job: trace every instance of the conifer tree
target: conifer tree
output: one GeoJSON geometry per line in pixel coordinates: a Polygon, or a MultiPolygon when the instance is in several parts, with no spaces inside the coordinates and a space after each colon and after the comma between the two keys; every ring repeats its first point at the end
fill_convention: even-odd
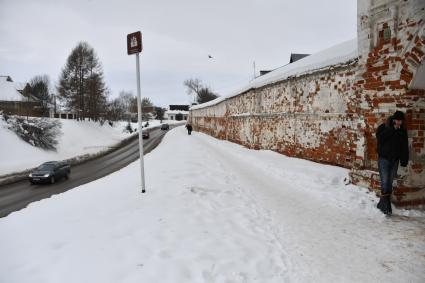
{"type": "Polygon", "coordinates": [[[68,58],[65,66],[62,70],[59,80],[57,90],[60,98],[64,101],[66,106],[71,110],[76,112],[79,119],[84,119],[87,117],[95,120],[99,119],[102,113],[105,112],[107,90],[103,81],[103,72],[101,64],[93,48],[87,42],[80,42],[71,52],[68,58]]]}

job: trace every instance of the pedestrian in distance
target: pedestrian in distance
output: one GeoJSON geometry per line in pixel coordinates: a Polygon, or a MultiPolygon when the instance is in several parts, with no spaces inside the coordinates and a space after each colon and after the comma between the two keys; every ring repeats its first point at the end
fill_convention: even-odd
{"type": "Polygon", "coordinates": [[[378,166],[380,178],[381,192],[380,200],[377,206],[384,214],[388,215],[392,214],[391,200],[393,180],[397,174],[398,166],[406,167],[409,159],[408,138],[407,131],[405,125],[405,117],[404,113],[400,111],[396,111],[393,115],[388,118],[387,121],[379,126],[376,132],[378,157],[378,166]]]}
{"type": "Polygon", "coordinates": [[[188,130],[188,135],[191,135],[192,129],[192,127],[190,123],[187,123],[186,126],[187,132],[188,130]]]}

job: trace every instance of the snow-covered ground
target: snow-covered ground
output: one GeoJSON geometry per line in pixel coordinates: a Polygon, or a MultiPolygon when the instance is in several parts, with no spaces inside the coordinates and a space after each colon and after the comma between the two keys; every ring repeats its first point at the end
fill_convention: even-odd
{"type": "Polygon", "coordinates": [[[0,219],[0,282],[43,282],[315,282],[425,282],[425,215],[420,212],[397,210],[392,218],[387,218],[376,210],[377,197],[354,185],[344,185],[348,170],[287,157],[270,151],[255,151],[196,132],[189,137],[182,126],[168,132],[161,144],[145,157],[147,194],[140,193],[139,161],[104,178],[59,195],[32,204],[27,208],[0,219]]]}
{"type": "MultiPolygon", "coordinates": [[[[124,130],[128,122],[114,122],[112,128],[107,122],[102,126],[98,123],[91,121],[81,121],[61,119],[62,127],[61,129],[62,133],[58,140],[59,142],[57,151],[48,151],[32,146],[21,139],[13,132],[7,129],[5,122],[0,119],[0,176],[11,173],[35,167],[46,161],[57,160],[62,160],[82,155],[95,153],[106,150],[110,147],[115,145],[131,135],[124,130]]],[[[157,126],[161,123],[158,119],[149,122],[149,128],[157,126]]],[[[137,123],[132,123],[133,129],[137,128],[137,123]]],[[[172,123],[176,121],[163,121],[172,123]]]]}

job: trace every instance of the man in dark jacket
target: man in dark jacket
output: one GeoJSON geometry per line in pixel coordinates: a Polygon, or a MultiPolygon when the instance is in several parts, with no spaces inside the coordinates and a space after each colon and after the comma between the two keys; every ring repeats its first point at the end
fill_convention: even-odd
{"type": "Polygon", "coordinates": [[[190,125],[189,122],[186,126],[188,133],[188,135],[191,135],[192,129],[191,123],[190,125]]]}
{"type": "Polygon", "coordinates": [[[392,116],[388,118],[387,122],[379,126],[376,133],[378,156],[378,165],[380,177],[381,191],[381,196],[377,207],[385,214],[390,215],[392,214],[391,202],[392,184],[395,176],[396,176],[399,164],[404,167],[407,166],[409,157],[408,142],[407,132],[404,123],[404,113],[400,111],[396,111],[392,116]]]}

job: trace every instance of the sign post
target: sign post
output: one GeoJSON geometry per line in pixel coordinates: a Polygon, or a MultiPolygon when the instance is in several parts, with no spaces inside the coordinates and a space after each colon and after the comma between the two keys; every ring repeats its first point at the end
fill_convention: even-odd
{"type": "Polygon", "coordinates": [[[137,88],[138,122],[139,146],[140,159],[141,173],[141,177],[142,193],[146,193],[145,186],[144,165],[144,161],[143,156],[144,158],[143,148],[142,125],[142,113],[141,100],[140,77],[140,73],[139,54],[142,50],[142,38],[141,33],[139,30],[138,32],[132,33],[127,35],[127,51],[128,55],[136,54],[136,66],[137,84],[137,88]]]}

